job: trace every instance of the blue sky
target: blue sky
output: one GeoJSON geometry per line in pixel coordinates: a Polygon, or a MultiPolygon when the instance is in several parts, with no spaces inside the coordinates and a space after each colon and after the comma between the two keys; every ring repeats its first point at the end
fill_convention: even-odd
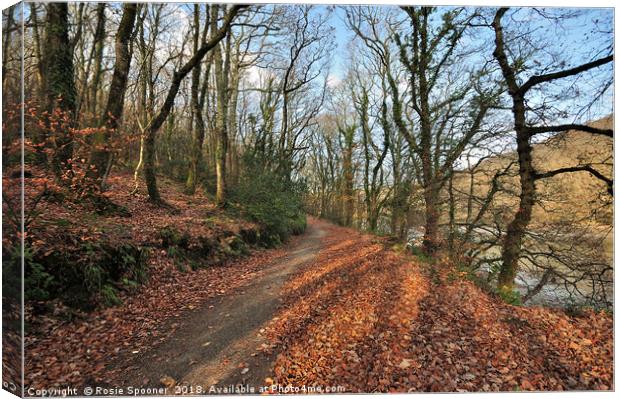
{"type": "MultiPolygon", "coordinates": [[[[536,54],[544,66],[552,57],[552,51],[568,61],[564,68],[578,65],[606,55],[597,53],[593,49],[603,49],[614,44],[610,41],[610,35],[595,31],[614,30],[614,14],[612,8],[566,8],[556,7],[543,11],[555,14],[562,12],[579,12],[580,16],[568,20],[559,27],[555,27],[539,15],[532,12],[532,8],[521,8],[513,17],[522,22],[520,26],[531,26],[538,27],[534,34],[536,40],[546,41],[547,46],[536,54]]],[[[355,35],[344,24],[345,12],[342,7],[335,7],[330,20],[331,25],[335,28],[336,50],[333,55],[333,63],[330,71],[331,75],[341,79],[345,78],[349,54],[348,45],[355,35]]],[[[587,92],[589,86],[596,86],[594,78],[603,68],[611,70],[612,65],[608,65],[591,74],[587,73],[579,77],[579,83],[583,92],[587,92]]],[[[611,111],[613,104],[613,89],[607,91],[607,97],[601,102],[602,108],[596,113],[605,115],[611,111]]],[[[480,33],[479,39],[493,41],[493,34],[491,28],[478,28],[480,33]]],[[[481,54],[480,61],[492,59],[492,54],[481,54]]],[[[546,73],[554,71],[553,70],[535,71],[537,73],[546,73]]],[[[487,8],[492,14],[495,8],[487,8]]],[[[383,7],[397,7],[387,5],[383,7]]],[[[507,15],[504,20],[509,20],[507,15]]]]}
{"type": "Polygon", "coordinates": [[[341,79],[343,79],[346,73],[346,60],[348,52],[348,45],[354,37],[354,35],[346,26],[344,22],[345,18],[345,11],[340,7],[336,7],[334,12],[331,16],[331,25],[335,28],[336,50],[334,56],[334,62],[331,73],[341,79]]]}

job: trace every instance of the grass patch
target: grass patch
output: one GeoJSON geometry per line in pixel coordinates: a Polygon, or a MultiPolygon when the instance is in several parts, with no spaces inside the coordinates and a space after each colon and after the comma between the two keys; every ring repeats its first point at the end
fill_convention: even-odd
{"type": "Polygon", "coordinates": [[[521,294],[517,291],[511,288],[503,286],[504,287],[499,287],[496,291],[497,295],[506,303],[517,306],[521,306],[522,304],[521,294]]]}

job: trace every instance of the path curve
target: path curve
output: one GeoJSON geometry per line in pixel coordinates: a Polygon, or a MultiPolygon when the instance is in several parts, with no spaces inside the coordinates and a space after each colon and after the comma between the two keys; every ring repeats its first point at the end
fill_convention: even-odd
{"type": "Polygon", "coordinates": [[[258,389],[270,375],[273,358],[261,354],[256,350],[268,342],[260,331],[274,316],[280,302],[280,288],[297,269],[314,261],[323,246],[322,238],[326,235],[324,222],[309,217],[308,227],[303,236],[298,237],[287,253],[266,265],[264,272],[249,286],[241,288],[237,294],[213,298],[183,318],[174,334],[157,346],[132,358],[133,368],[123,375],[123,381],[118,386],[152,388],[161,386],[160,380],[165,377],[173,379],[178,387],[168,390],[166,394],[173,394],[182,388],[186,393],[209,393],[209,388],[227,388],[240,384],[258,389]]]}

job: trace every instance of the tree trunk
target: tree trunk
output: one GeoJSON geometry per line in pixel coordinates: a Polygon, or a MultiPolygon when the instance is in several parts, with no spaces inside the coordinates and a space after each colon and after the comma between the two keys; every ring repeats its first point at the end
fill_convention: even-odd
{"type": "Polygon", "coordinates": [[[455,233],[456,214],[456,209],[454,190],[453,183],[454,175],[454,171],[451,167],[448,183],[449,209],[449,226],[448,245],[449,253],[452,254],[454,253],[455,233]]]}
{"type": "Polygon", "coordinates": [[[504,287],[512,289],[518,269],[518,263],[524,235],[527,227],[531,219],[533,206],[535,201],[535,172],[532,160],[532,148],[530,144],[530,136],[526,129],[525,122],[525,106],[524,99],[518,96],[514,96],[514,101],[513,112],[515,119],[515,127],[517,138],[517,149],[519,165],[519,173],[521,189],[519,207],[511,223],[508,225],[502,248],[502,263],[498,279],[498,287],[504,287]]]}
{"type": "Polygon", "coordinates": [[[526,108],[524,94],[518,84],[514,70],[510,66],[504,47],[504,40],[501,19],[508,8],[502,8],[496,12],[493,24],[495,32],[495,49],[493,54],[499,64],[508,87],[508,92],[512,98],[513,104],[512,110],[514,119],[519,167],[519,173],[521,188],[519,207],[512,221],[508,226],[502,247],[502,263],[498,279],[498,287],[510,289],[514,286],[514,280],[518,271],[518,263],[525,231],[531,219],[535,196],[535,172],[532,161],[532,148],[530,144],[530,137],[526,124],[526,108]]]}
{"type": "Polygon", "coordinates": [[[237,63],[231,72],[231,77],[229,87],[228,121],[227,128],[229,139],[233,144],[229,151],[229,177],[229,183],[234,184],[238,183],[239,173],[239,157],[237,151],[238,149],[234,143],[237,143],[236,138],[238,137],[237,114],[237,110],[239,95],[239,83],[240,73],[239,66],[237,63]]]}
{"type": "Polygon", "coordinates": [[[131,194],[135,194],[138,190],[139,186],[139,174],[144,162],[144,135],[142,134],[140,138],[140,142],[139,157],[138,162],[134,170],[134,188],[131,194]]]}
{"type": "Polygon", "coordinates": [[[216,151],[216,203],[221,206],[225,203],[226,197],[226,168],[227,138],[226,129],[220,125],[217,130],[218,141],[216,151]]]}
{"type": "MultiPolygon", "coordinates": [[[[37,14],[37,8],[35,3],[30,3],[30,12],[32,21],[32,25],[34,45],[35,54],[37,62],[37,76],[38,88],[39,92],[37,93],[40,98],[40,94],[42,81],[43,71],[41,58],[42,60],[41,40],[39,22],[37,14]]],[[[6,51],[2,53],[7,54],[6,51]]]]}
{"type": "Polygon", "coordinates": [[[424,251],[427,255],[431,255],[436,252],[439,247],[439,230],[438,226],[439,222],[439,216],[438,203],[439,193],[437,188],[437,183],[433,182],[424,188],[425,212],[425,233],[423,239],[423,247],[424,251]]]}
{"type": "Polygon", "coordinates": [[[97,13],[97,21],[93,41],[94,66],[93,79],[91,83],[89,111],[90,109],[90,116],[93,121],[97,119],[97,99],[103,66],[103,56],[105,36],[105,9],[106,3],[97,3],[96,15],[97,13]]]}
{"type": "Polygon", "coordinates": [[[143,166],[145,181],[149,197],[152,202],[158,203],[162,202],[157,186],[155,171],[155,137],[157,130],[149,129],[145,135],[144,144],[144,166],[143,166]]]}
{"type": "MultiPolygon", "coordinates": [[[[5,11],[2,13],[7,15],[7,20],[3,30],[4,30],[3,35],[2,51],[4,56],[2,58],[2,84],[4,89],[4,83],[7,76],[8,52],[9,45],[11,41],[12,31],[15,24],[14,13],[16,8],[15,6],[11,6],[5,11]]],[[[35,8],[34,4],[30,4],[31,12],[33,16],[33,28],[35,35],[35,44],[38,44],[38,26],[35,12],[33,15],[32,10],[35,8]]],[[[40,56],[36,58],[40,63],[40,56]]]]}
{"type": "Polygon", "coordinates": [[[367,208],[368,218],[369,230],[372,232],[376,232],[378,223],[378,215],[376,206],[372,203],[375,201],[369,201],[368,204],[367,208]]]}
{"type": "MultiPolygon", "coordinates": [[[[226,43],[226,59],[223,60],[221,49],[219,45],[214,48],[214,61],[216,80],[217,100],[216,123],[216,138],[217,142],[216,149],[216,201],[219,206],[224,206],[226,199],[226,163],[228,147],[227,117],[228,115],[228,81],[230,66],[230,38],[228,37],[226,43]]],[[[214,6],[212,22],[215,24],[217,20],[218,10],[218,6],[214,6]]]]}
{"type": "Polygon", "coordinates": [[[353,189],[354,183],[353,156],[354,138],[355,126],[345,127],[341,132],[344,136],[345,145],[343,157],[344,187],[344,217],[343,224],[348,227],[352,226],[353,218],[354,204],[353,189]]]}
{"type": "MultiPolygon", "coordinates": [[[[190,156],[190,163],[187,177],[185,190],[186,194],[193,195],[195,192],[198,179],[198,169],[199,165],[202,161],[202,149],[205,133],[204,119],[202,113],[202,106],[204,105],[199,96],[199,90],[201,71],[201,65],[199,64],[192,70],[191,100],[193,121],[194,121],[193,130],[192,148],[190,156]]],[[[200,16],[200,6],[196,3],[194,6],[194,53],[198,52],[200,32],[199,26],[200,16]]],[[[206,82],[209,78],[209,70],[204,77],[206,82]]]]}
{"type": "Polygon", "coordinates": [[[113,75],[111,83],[106,107],[101,119],[100,125],[105,126],[105,130],[95,135],[93,143],[94,148],[91,157],[91,163],[94,167],[94,177],[97,179],[101,189],[104,190],[104,177],[111,162],[112,153],[110,147],[110,143],[112,132],[118,129],[123,112],[124,101],[131,59],[131,55],[129,49],[129,43],[134,27],[137,11],[137,4],[125,3],[123,6],[123,15],[121,19],[116,37],[115,53],[116,57],[113,75]]]}
{"type": "MultiPolygon", "coordinates": [[[[223,24],[218,30],[216,24],[217,22],[213,25],[212,36],[208,42],[203,44],[199,50],[177,71],[173,75],[172,81],[165,100],[160,110],[150,123],[146,130],[145,145],[145,154],[144,173],[148,191],[151,201],[161,204],[163,202],[157,188],[154,157],[155,157],[155,138],[157,133],[170,113],[179,90],[181,82],[185,77],[204,57],[208,52],[215,48],[219,51],[217,47],[222,39],[227,35],[231,24],[238,12],[248,6],[240,5],[233,5],[224,18],[223,24]]],[[[217,13],[213,13],[213,21],[217,21],[217,13]]],[[[225,114],[218,116],[225,121],[225,114]]]]}
{"type": "MultiPolygon", "coordinates": [[[[51,113],[58,109],[64,112],[70,119],[69,125],[73,125],[76,92],[74,87],[73,50],[69,37],[68,8],[68,3],[48,3],[45,27],[45,34],[42,58],[43,68],[42,90],[47,111],[51,113]]],[[[71,167],[69,161],[73,153],[73,140],[68,131],[64,130],[55,138],[56,146],[56,151],[52,161],[52,166],[58,176],[71,167]]]]}
{"type": "Polygon", "coordinates": [[[508,225],[502,248],[502,263],[498,279],[498,287],[512,289],[518,270],[518,263],[526,230],[531,220],[536,193],[535,184],[537,174],[532,161],[532,148],[530,144],[531,136],[536,133],[563,131],[570,129],[586,130],[596,134],[602,134],[606,136],[613,136],[613,131],[578,125],[566,125],[539,127],[526,126],[526,107],[525,94],[533,87],[539,84],[572,76],[614,61],[611,55],[575,67],[552,73],[532,76],[524,84],[519,84],[516,71],[509,61],[505,47],[503,32],[501,21],[508,8],[501,8],[496,12],[492,26],[495,32],[495,49],[493,54],[499,65],[508,88],[508,92],[513,102],[512,110],[516,135],[521,191],[519,199],[519,207],[513,219],[508,225]]]}

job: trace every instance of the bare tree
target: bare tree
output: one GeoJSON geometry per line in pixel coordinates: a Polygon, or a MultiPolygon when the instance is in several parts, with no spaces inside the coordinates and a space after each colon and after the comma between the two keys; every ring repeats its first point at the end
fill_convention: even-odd
{"type": "Polygon", "coordinates": [[[289,17],[291,21],[290,31],[291,43],[288,49],[289,53],[286,59],[287,63],[284,67],[284,73],[281,84],[282,107],[281,128],[279,140],[280,166],[285,172],[290,168],[289,161],[290,153],[293,148],[291,137],[295,133],[291,132],[290,107],[291,97],[321,75],[321,64],[325,59],[327,52],[333,46],[327,41],[331,40],[332,30],[327,25],[327,16],[313,16],[311,6],[290,7],[290,13],[289,17]]]}
{"type": "MultiPolygon", "coordinates": [[[[495,49],[493,54],[500,67],[511,98],[518,157],[521,192],[519,196],[519,208],[508,226],[502,249],[502,265],[498,280],[498,286],[512,288],[518,269],[518,261],[521,253],[523,240],[527,227],[530,222],[536,194],[535,182],[539,179],[563,173],[578,171],[588,171],[598,178],[602,175],[590,167],[585,166],[547,172],[543,174],[538,173],[533,166],[531,141],[532,137],[538,134],[576,129],[594,134],[598,134],[613,137],[613,131],[608,129],[602,129],[576,124],[569,124],[538,126],[534,126],[528,121],[527,113],[530,109],[527,104],[526,96],[530,90],[539,85],[570,77],[604,65],[613,61],[613,55],[608,55],[572,68],[565,69],[554,72],[531,76],[521,84],[518,79],[519,70],[514,63],[509,62],[502,22],[503,16],[508,12],[508,8],[501,8],[496,12],[492,25],[495,35],[495,49]]],[[[611,181],[605,181],[611,188],[611,181]]]]}
{"type": "MultiPolygon", "coordinates": [[[[190,194],[194,194],[199,176],[198,170],[202,160],[202,150],[205,133],[205,125],[203,116],[203,112],[210,73],[211,61],[207,60],[205,73],[201,78],[201,64],[195,67],[192,72],[191,100],[192,104],[193,122],[193,134],[192,149],[190,157],[190,165],[186,182],[186,193],[190,194]]],[[[193,38],[195,54],[200,46],[206,42],[206,37],[211,21],[209,7],[205,7],[205,24],[201,36],[200,29],[200,5],[194,4],[194,34],[193,38]]]]}
{"type": "Polygon", "coordinates": [[[156,134],[163,124],[170,113],[172,108],[181,83],[185,76],[203,59],[206,54],[217,46],[226,36],[230,28],[231,23],[239,11],[247,7],[240,5],[233,5],[225,14],[222,25],[218,28],[212,30],[212,34],[209,40],[201,46],[198,50],[180,69],[175,72],[163,105],[145,130],[146,133],[144,143],[144,171],[145,179],[149,196],[152,201],[158,204],[165,204],[162,199],[157,188],[155,169],[155,142],[156,134]]]}

